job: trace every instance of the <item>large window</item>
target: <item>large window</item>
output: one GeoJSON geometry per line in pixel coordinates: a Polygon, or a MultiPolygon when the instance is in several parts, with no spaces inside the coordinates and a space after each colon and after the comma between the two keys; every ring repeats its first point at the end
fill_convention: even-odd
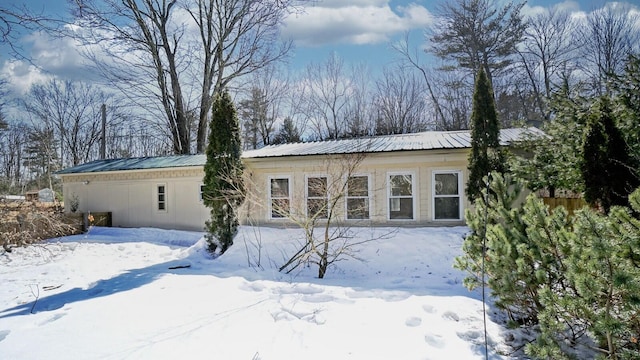
{"type": "Polygon", "coordinates": [[[346,210],[346,218],[352,220],[365,219],[369,219],[370,215],[369,184],[369,177],[365,175],[360,176],[352,176],[347,179],[346,210]]]}
{"type": "Polygon", "coordinates": [[[290,177],[283,177],[275,178],[269,178],[270,215],[270,217],[275,219],[280,218],[284,218],[289,215],[291,199],[290,182],[290,177]]]}
{"type": "Polygon", "coordinates": [[[157,187],[157,210],[160,211],[167,211],[167,194],[166,185],[164,184],[158,184],[157,187]]]}
{"type": "Polygon", "coordinates": [[[388,207],[389,213],[389,219],[405,219],[410,220],[414,219],[414,187],[413,183],[414,179],[414,175],[407,173],[400,174],[390,174],[388,177],[388,195],[389,203],[388,207]]]}
{"type": "Polygon", "coordinates": [[[327,177],[323,176],[317,176],[315,177],[307,177],[307,184],[306,189],[307,199],[307,216],[324,219],[328,218],[328,200],[327,177]]]}
{"type": "Polygon", "coordinates": [[[433,212],[435,220],[460,220],[462,217],[462,191],[461,193],[462,185],[461,172],[457,171],[451,171],[447,172],[433,172],[433,212]]]}

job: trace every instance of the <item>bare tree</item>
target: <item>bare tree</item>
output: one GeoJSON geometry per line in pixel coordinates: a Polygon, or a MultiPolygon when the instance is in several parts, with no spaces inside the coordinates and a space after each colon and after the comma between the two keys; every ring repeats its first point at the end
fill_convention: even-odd
{"type": "Polygon", "coordinates": [[[575,60],[578,43],[575,34],[577,24],[571,17],[569,12],[560,10],[555,6],[548,11],[537,15],[530,19],[523,39],[522,46],[518,51],[520,61],[515,65],[524,71],[515,71],[516,77],[521,77],[524,84],[520,89],[520,93],[527,92],[531,94],[538,112],[544,120],[549,120],[550,114],[548,103],[554,89],[560,86],[566,70],[576,68],[575,60]],[[525,85],[527,90],[522,90],[525,85]]]}
{"type": "Polygon", "coordinates": [[[435,26],[435,32],[431,38],[432,44],[431,51],[440,58],[453,62],[457,66],[467,70],[474,77],[481,66],[488,76],[489,81],[493,82],[493,77],[511,65],[516,49],[516,45],[520,42],[526,26],[523,22],[520,12],[525,3],[508,3],[501,8],[495,8],[491,0],[457,0],[453,2],[445,2],[440,9],[442,21],[435,26]]]}
{"type": "Polygon", "coordinates": [[[307,66],[303,80],[305,89],[302,95],[303,99],[302,112],[312,126],[313,136],[320,140],[341,138],[345,132],[345,119],[347,115],[348,106],[352,92],[351,87],[351,79],[347,77],[344,61],[334,53],[323,63],[312,63],[307,66]]]}
{"type": "Polygon", "coordinates": [[[91,85],[69,81],[61,82],[54,80],[42,85],[38,84],[33,86],[22,103],[26,111],[33,115],[35,122],[42,123],[48,128],[53,130],[59,146],[59,159],[63,165],[77,165],[92,159],[92,154],[96,153],[98,142],[101,136],[101,117],[100,107],[110,100],[108,95],[91,85]]]}
{"type": "Polygon", "coordinates": [[[0,131],[0,178],[3,178],[9,190],[18,190],[15,192],[21,192],[21,187],[23,180],[22,162],[24,154],[23,154],[27,138],[26,134],[28,130],[24,124],[11,124],[6,130],[0,131]]]}
{"type": "Polygon", "coordinates": [[[440,104],[441,110],[443,114],[441,121],[436,123],[436,130],[447,131],[463,130],[469,128],[469,121],[471,117],[472,105],[473,86],[466,81],[466,73],[459,71],[442,71],[435,74],[434,79],[440,104]]]}
{"type": "Polygon", "coordinates": [[[8,50],[9,55],[21,59],[27,59],[19,43],[20,30],[29,30],[46,28],[50,29],[63,23],[60,19],[47,16],[28,8],[27,5],[17,5],[18,2],[9,3],[5,2],[5,4],[0,5],[0,44],[4,44],[8,50]]]}
{"type": "Polygon", "coordinates": [[[54,125],[50,122],[45,122],[41,123],[35,123],[30,126],[27,135],[27,144],[24,150],[25,155],[23,160],[23,164],[28,170],[32,180],[34,180],[38,188],[47,186],[52,190],[54,185],[53,173],[61,168],[61,163],[58,155],[59,143],[56,139],[54,125]]]}
{"type": "Polygon", "coordinates": [[[306,69],[304,81],[305,90],[304,94],[304,115],[308,120],[311,125],[315,137],[319,140],[334,139],[338,139],[344,131],[344,120],[347,108],[349,89],[349,84],[345,75],[344,62],[336,53],[332,53],[325,63],[310,63],[306,69]]]}
{"type": "Polygon", "coordinates": [[[441,105],[439,96],[437,94],[435,83],[430,70],[424,62],[423,64],[419,50],[411,45],[409,39],[409,33],[406,32],[403,40],[397,43],[392,46],[395,51],[399,53],[401,60],[405,65],[418,71],[422,77],[432,105],[434,109],[434,121],[437,127],[444,129],[449,130],[446,126],[438,126],[441,124],[445,124],[447,121],[441,105]]]}
{"type": "Polygon", "coordinates": [[[255,149],[272,143],[276,132],[275,126],[277,121],[281,118],[284,111],[284,105],[289,89],[289,82],[274,66],[270,66],[253,73],[251,77],[251,87],[247,99],[243,100],[239,102],[239,116],[242,124],[244,136],[244,147],[255,149]]]}
{"type": "Polygon", "coordinates": [[[382,78],[376,82],[377,91],[375,98],[376,113],[378,114],[376,126],[376,135],[400,134],[417,132],[427,130],[427,125],[425,122],[426,102],[424,96],[425,89],[424,83],[411,72],[400,66],[393,68],[384,68],[382,78]]]}
{"type": "Polygon", "coordinates": [[[150,110],[160,111],[170,130],[174,153],[191,153],[191,112],[195,113],[196,129],[196,151],[200,153],[205,150],[207,124],[213,96],[236,79],[283,59],[291,48],[291,42],[279,42],[279,27],[282,20],[299,0],[102,0],[81,0],[74,3],[80,29],[73,34],[86,45],[97,67],[126,93],[150,110]]]}
{"type": "Polygon", "coordinates": [[[279,271],[290,273],[300,267],[310,264],[318,266],[318,278],[324,278],[329,267],[336,262],[348,258],[357,258],[356,249],[364,243],[385,238],[391,234],[387,233],[381,234],[371,238],[357,239],[357,232],[352,223],[344,222],[345,210],[353,219],[369,217],[369,205],[367,201],[358,202],[345,206],[347,195],[370,190],[356,176],[361,163],[367,155],[360,153],[326,158],[323,176],[307,177],[305,204],[292,204],[277,201],[271,204],[271,209],[298,226],[304,231],[305,237],[295,252],[279,267],[279,271]]]}
{"type": "Polygon", "coordinates": [[[349,138],[353,138],[374,135],[375,124],[374,117],[374,111],[370,91],[371,75],[367,66],[362,64],[354,66],[351,77],[351,93],[350,100],[347,106],[345,117],[345,132],[344,137],[349,138]]]}
{"type": "Polygon", "coordinates": [[[635,12],[630,11],[630,8],[621,4],[609,4],[588,14],[586,23],[579,28],[579,35],[583,65],[583,70],[589,75],[592,88],[598,95],[612,92],[607,82],[613,75],[619,75],[623,73],[625,64],[630,55],[640,51],[640,16],[635,12]]]}
{"type": "Polygon", "coordinates": [[[238,107],[239,113],[239,117],[241,124],[243,143],[243,149],[256,149],[269,144],[269,140],[273,129],[274,118],[268,118],[267,111],[267,101],[263,90],[257,87],[253,87],[248,99],[240,101],[238,107]]]}

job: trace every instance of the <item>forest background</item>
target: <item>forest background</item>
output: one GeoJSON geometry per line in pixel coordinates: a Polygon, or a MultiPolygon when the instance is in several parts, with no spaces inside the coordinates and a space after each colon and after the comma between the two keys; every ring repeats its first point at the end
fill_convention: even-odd
{"type": "Polygon", "coordinates": [[[462,0],[425,5],[418,2],[354,1],[346,5],[339,1],[242,1],[234,0],[132,1],[69,1],[64,8],[48,8],[36,1],[0,7],[3,59],[0,88],[0,193],[20,193],[33,188],[56,187],[55,170],[101,158],[199,153],[204,152],[212,97],[224,87],[230,90],[240,118],[245,150],[283,142],[321,140],[423,131],[469,129],[474,78],[478,68],[484,66],[493,86],[501,127],[530,125],[544,128],[561,117],[554,105],[570,99],[572,104],[614,93],[610,80],[623,75],[631,55],[640,53],[640,12],[637,6],[625,2],[589,3],[539,3],[462,0]],[[331,24],[333,32],[322,27],[331,24]]]}

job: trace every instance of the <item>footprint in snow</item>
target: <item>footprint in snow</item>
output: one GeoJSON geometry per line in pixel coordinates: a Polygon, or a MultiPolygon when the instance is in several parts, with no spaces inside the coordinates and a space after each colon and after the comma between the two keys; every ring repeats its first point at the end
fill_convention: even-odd
{"type": "Polygon", "coordinates": [[[41,323],[40,324],[40,325],[44,325],[50,323],[51,323],[65,316],[67,314],[65,313],[58,313],[60,314],[56,314],[50,318],[46,320],[41,323]]]}
{"type": "Polygon", "coordinates": [[[11,330],[0,330],[0,341],[2,341],[9,335],[10,331],[11,330]]]}
{"type": "Polygon", "coordinates": [[[450,311],[447,311],[441,316],[445,319],[454,321],[458,322],[460,319],[458,315],[458,314],[455,313],[450,311]]]}
{"type": "Polygon", "coordinates": [[[476,343],[482,336],[483,338],[483,333],[479,330],[469,330],[467,331],[461,332],[457,332],[458,337],[464,340],[469,341],[476,343]]]}
{"type": "Polygon", "coordinates": [[[428,334],[426,335],[425,336],[425,342],[429,345],[436,348],[444,348],[445,344],[444,340],[443,340],[442,336],[434,334],[428,334]]]}
{"type": "Polygon", "coordinates": [[[436,311],[435,307],[429,304],[426,304],[422,306],[423,310],[427,313],[432,314],[436,312],[436,311]]]}
{"type": "Polygon", "coordinates": [[[422,319],[418,317],[410,317],[406,319],[405,324],[406,326],[411,327],[416,327],[422,324],[422,319]]]}

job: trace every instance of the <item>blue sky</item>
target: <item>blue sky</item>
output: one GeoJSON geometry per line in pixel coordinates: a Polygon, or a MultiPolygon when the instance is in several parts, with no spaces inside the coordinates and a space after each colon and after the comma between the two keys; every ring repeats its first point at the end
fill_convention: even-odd
{"type": "MultiPolygon", "coordinates": [[[[424,39],[423,30],[433,24],[438,12],[438,6],[443,0],[314,0],[302,13],[293,15],[286,20],[282,32],[283,36],[294,40],[296,47],[291,59],[290,68],[301,69],[311,62],[319,63],[324,61],[334,52],[348,64],[366,64],[374,71],[381,68],[395,59],[398,55],[390,48],[390,44],[399,40],[405,32],[410,31],[417,44],[424,39]]],[[[6,53],[0,53],[0,74],[8,79],[13,91],[19,92],[27,90],[30,84],[52,76],[63,78],[83,77],[77,72],[78,65],[82,60],[69,41],[53,41],[36,34],[25,34],[22,38],[28,53],[41,68],[7,58],[6,53]]],[[[560,6],[575,12],[585,13],[603,6],[607,2],[603,0],[568,0],[564,1],[548,0],[529,0],[522,11],[524,15],[534,14],[552,6],[560,6]]],[[[47,14],[65,15],[66,11],[66,0],[25,0],[17,3],[47,14]]],[[[638,9],[639,0],[624,0],[638,9]]],[[[502,3],[507,0],[495,0],[502,3]]]]}

